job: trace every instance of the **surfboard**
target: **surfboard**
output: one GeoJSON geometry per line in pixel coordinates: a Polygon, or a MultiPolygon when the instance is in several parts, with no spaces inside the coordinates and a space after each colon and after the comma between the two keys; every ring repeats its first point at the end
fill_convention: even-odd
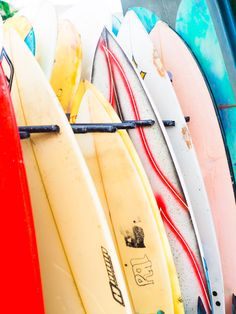
{"type": "MultiPolygon", "coordinates": [[[[144,170],[140,168],[141,164],[126,131],[120,131],[112,134],[103,133],[99,134],[80,134],[76,135],[80,147],[86,160],[107,216],[111,228],[114,232],[114,237],[131,295],[136,313],[157,313],[161,311],[165,313],[174,313],[171,287],[168,269],[168,258],[162,245],[161,238],[167,235],[159,233],[165,230],[153,195],[148,195],[139,172],[144,170]],[[148,198],[153,198],[152,203],[148,198]],[[161,224],[161,230],[157,227],[161,224]]],[[[111,114],[112,109],[110,103],[89,83],[85,81],[85,94],[82,99],[76,122],[81,123],[105,123],[120,122],[115,113],[111,114]]]]}
{"type": "Polygon", "coordinates": [[[201,260],[197,240],[188,210],[191,205],[187,203],[182,190],[186,190],[179,176],[176,168],[179,168],[177,161],[160,117],[149,95],[140,78],[139,73],[134,68],[118,44],[108,30],[104,30],[96,51],[93,68],[92,82],[96,85],[117,111],[122,120],[143,119],[153,119],[156,123],[151,129],[133,130],[128,131],[150,180],[156,200],[161,211],[161,214],[165,224],[175,261],[179,268],[178,272],[181,286],[182,284],[186,288],[181,290],[185,301],[185,306],[189,309],[190,313],[195,313],[197,308],[197,296],[200,296],[205,303],[209,302],[205,283],[201,265],[201,260]],[[188,271],[192,268],[192,272],[188,271]]]}
{"type": "MultiPolygon", "coordinates": [[[[38,250],[41,276],[44,302],[46,313],[51,314],[55,313],[62,314],[66,311],[70,313],[85,313],[78,290],[75,284],[68,262],[57,228],[52,212],[52,210],[41,176],[40,170],[37,163],[32,146],[34,144],[29,140],[22,140],[21,142],[28,181],[31,200],[33,212],[38,250]]],[[[11,95],[18,126],[23,126],[26,124],[16,80],[14,77],[11,91],[11,95]]],[[[4,43],[4,47],[10,56],[9,41],[6,35],[4,43]]]]}
{"type": "Polygon", "coordinates": [[[31,204],[30,199],[26,175],[22,154],[18,130],[11,101],[9,87],[1,64],[0,66],[0,100],[1,104],[0,117],[0,138],[1,148],[0,169],[1,173],[0,180],[0,189],[2,214],[0,231],[1,237],[1,247],[3,256],[0,263],[1,269],[1,282],[4,288],[2,290],[1,311],[5,313],[32,313],[43,314],[44,310],[37,250],[31,204]]]}
{"type": "Polygon", "coordinates": [[[35,37],[36,47],[35,54],[36,58],[43,70],[47,78],[50,79],[52,69],[53,65],[56,46],[57,36],[57,18],[55,10],[53,6],[50,2],[45,1],[35,4],[31,4],[25,7],[17,12],[16,16],[23,16],[27,18],[32,25],[34,31],[35,37]]]}
{"type": "Polygon", "coordinates": [[[178,11],[176,23],[176,30],[187,43],[190,47],[197,58],[208,80],[215,99],[220,118],[226,137],[226,141],[230,156],[230,165],[232,168],[232,178],[234,182],[234,188],[235,190],[236,168],[236,134],[235,130],[236,120],[236,113],[235,109],[236,99],[233,89],[233,83],[231,84],[230,79],[223,56],[222,52],[213,23],[211,18],[210,13],[205,1],[196,1],[189,0],[185,1],[182,1],[178,11]]]}
{"type": "Polygon", "coordinates": [[[91,73],[92,63],[93,57],[99,37],[104,25],[107,25],[110,29],[112,26],[112,15],[110,11],[103,1],[96,4],[93,0],[89,0],[85,1],[81,0],[78,0],[76,5],[75,5],[61,15],[61,18],[67,19],[71,20],[77,29],[81,36],[83,56],[82,75],[82,79],[90,79],[91,73]]]}
{"type": "Polygon", "coordinates": [[[16,15],[6,20],[3,25],[5,31],[10,30],[8,29],[13,28],[20,36],[25,42],[33,54],[34,55],[35,55],[36,45],[35,40],[35,36],[34,31],[31,24],[27,18],[23,16],[18,16],[16,15]]]}
{"type": "MultiPolygon", "coordinates": [[[[171,143],[174,150],[186,185],[189,198],[192,205],[192,210],[190,213],[196,223],[208,270],[209,282],[209,290],[216,292],[218,297],[216,301],[221,303],[221,313],[224,312],[224,288],[220,257],[219,251],[211,209],[197,158],[190,134],[179,103],[168,75],[161,63],[160,58],[160,54],[152,43],[143,25],[134,12],[130,11],[126,13],[117,38],[121,46],[129,57],[135,64],[153,101],[163,120],[170,119],[175,121],[175,127],[166,128],[171,143]]],[[[219,312],[219,307],[213,304],[219,312]]]]}
{"type": "MultiPolygon", "coordinates": [[[[235,225],[236,217],[235,203],[228,164],[222,136],[214,108],[213,100],[208,90],[208,87],[195,59],[188,48],[176,33],[164,23],[158,22],[157,26],[152,30],[151,36],[165,68],[173,74],[173,86],[180,102],[183,112],[185,116],[190,116],[190,121],[188,125],[197,154],[212,211],[216,229],[221,258],[224,282],[227,312],[230,312],[232,294],[235,290],[235,285],[236,279],[232,270],[232,265],[236,265],[235,243],[234,239],[236,235],[235,225]]],[[[212,297],[216,304],[218,295],[212,297]]]]}
{"type": "Polygon", "coordinates": [[[128,295],[119,262],[102,206],[99,200],[94,184],[70,126],[64,113],[44,74],[34,58],[16,33],[11,32],[9,36],[11,56],[15,69],[16,80],[26,125],[58,125],[61,131],[56,134],[31,134],[32,148],[40,171],[41,179],[43,183],[56,225],[76,286],[80,293],[85,312],[98,313],[132,313],[132,307],[129,301],[128,295]]]}
{"type": "Polygon", "coordinates": [[[56,51],[54,59],[54,63],[51,76],[50,82],[65,112],[65,113],[70,112],[71,103],[72,101],[80,81],[81,71],[82,56],[81,39],[79,34],[73,24],[68,20],[60,20],[58,24],[58,33],[56,51]]]}

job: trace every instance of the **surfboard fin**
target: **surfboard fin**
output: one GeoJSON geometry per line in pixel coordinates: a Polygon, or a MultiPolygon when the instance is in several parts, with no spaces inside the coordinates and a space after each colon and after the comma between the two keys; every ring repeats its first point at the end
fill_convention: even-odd
{"type": "Polygon", "coordinates": [[[198,298],[197,313],[200,314],[207,314],[207,313],[203,304],[201,297],[198,297],[198,298]]]}
{"type": "Polygon", "coordinates": [[[232,314],[236,314],[236,298],[235,294],[232,294],[232,314]]]}

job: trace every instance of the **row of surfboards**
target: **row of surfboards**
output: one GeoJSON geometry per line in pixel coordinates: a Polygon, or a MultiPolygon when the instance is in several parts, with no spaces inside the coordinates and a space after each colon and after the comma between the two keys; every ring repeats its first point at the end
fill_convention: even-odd
{"type": "Polygon", "coordinates": [[[81,5],[73,7],[58,18],[52,5],[45,2],[21,10],[3,23],[1,41],[3,48],[0,76],[1,84],[0,95],[2,107],[0,113],[1,169],[0,192],[4,210],[0,229],[4,256],[3,262],[5,288],[2,307],[8,313],[139,313],[235,313],[236,273],[235,226],[236,210],[229,166],[221,130],[211,94],[201,71],[190,50],[177,34],[164,22],[151,19],[152,29],[149,34],[141,22],[145,10],[137,9],[128,11],[115,32],[117,36],[111,33],[112,25],[108,24],[97,38],[104,20],[98,25],[95,20],[85,25],[80,25],[87,13],[81,5]],[[94,123],[106,125],[106,131],[77,133],[79,126],[87,127],[94,123]],[[152,126],[138,128],[135,121],[128,126],[120,121],[153,120],[152,126]],[[164,120],[171,126],[165,127],[164,120]],[[20,144],[19,131],[22,139],[20,144]]]}

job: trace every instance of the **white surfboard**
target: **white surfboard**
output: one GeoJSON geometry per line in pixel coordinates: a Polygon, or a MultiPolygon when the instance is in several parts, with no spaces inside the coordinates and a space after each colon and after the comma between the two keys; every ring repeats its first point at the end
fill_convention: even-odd
{"type": "Polygon", "coordinates": [[[152,184],[154,194],[162,215],[166,228],[177,268],[182,287],[182,292],[186,308],[192,313],[196,312],[198,297],[204,300],[205,306],[209,308],[210,304],[206,285],[203,274],[202,265],[198,243],[198,236],[195,221],[190,216],[191,206],[176,158],[160,116],[138,73],[121,48],[115,38],[108,30],[104,29],[97,47],[93,67],[92,82],[96,85],[117,111],[120,117],[125,120],[144,119],[151,119],[155,121],[154,127],[150,128],[127,130],[141,159],[147,173],[152,184]]]}
{"type": "Polygon", "coordinates": [[[215,313],[224,313],[224,288],[220,257],[216,235],[211,211],[200,168],[190,134],[172,85],[168,76],[152,43],[147,33],[142,24],[134,12],[130,11],[126,15],[121,26],[117,39],[131,60],[133,59],[138,69],[162,119],[170,119],[175,121],[175,127],[170,127],[166,129],[181,169],[187,189],[193,211],[192,214],[196,222],[199,233],[201,244],[203,248],[205,259],[208,269],[211,293],[216,293],[221,305],[220,309],[214,302],[213,305],[215,313]]]}

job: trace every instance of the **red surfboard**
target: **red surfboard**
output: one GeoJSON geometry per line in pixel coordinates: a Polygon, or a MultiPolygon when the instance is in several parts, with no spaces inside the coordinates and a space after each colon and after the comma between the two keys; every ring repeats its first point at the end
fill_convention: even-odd
{"type": "Polygon", "coordinates": [[[1,308],[0,312],[11,314],[21,313],[28,314],[43,314],[44,310],[38,257],[32,212],[24,164],[22,154],[20,140],[11,100],[9,87],[1,63],[0,66],[0,197],[1,203],[0,207],[1,211],[0,228],[0,246],[1,250],[0,265],[1,287],[1,308]]]}

